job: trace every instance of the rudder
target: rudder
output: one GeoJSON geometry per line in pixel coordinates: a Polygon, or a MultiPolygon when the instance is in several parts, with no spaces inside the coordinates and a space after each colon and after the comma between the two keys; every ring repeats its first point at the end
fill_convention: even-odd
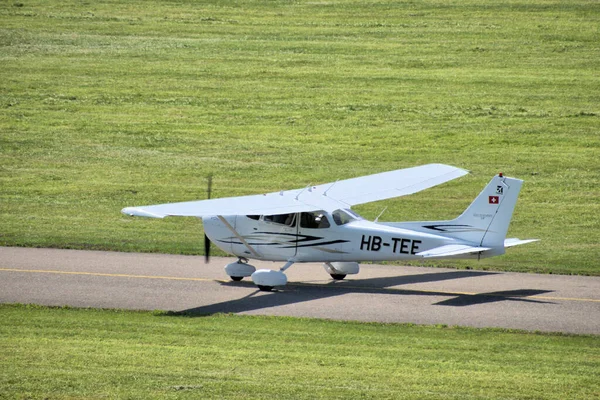
{"type": "Polygon", "coordinates": [[[466,210],[456,219],[452,221],[456,228],[462,228],[464,232],[447,232],[450,236],[476,243],[483,247],[504,247],[504,242],[523,181],[519,179],[506,177],[500,174],[493,178],[466,210]]]}
{"type": "Polygon", "coordinates": [[[392,223],[384,223],[390,226],[418,231],[447,237],[452,239],[456,239],[474,246],[494,249],[486,252],[486,256],[497,255],[504,253],[506,235],[523,181],[519,179],[506,177],[499,173],[489,182],[475,199],[459,217],[453,220],[392,223]]]}

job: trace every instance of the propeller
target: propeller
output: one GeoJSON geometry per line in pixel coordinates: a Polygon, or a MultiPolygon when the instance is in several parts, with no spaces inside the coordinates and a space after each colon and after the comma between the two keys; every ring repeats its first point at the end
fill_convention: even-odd
{"type": "MultiPolygon", "coordinates": [[[[204,237],[205,261],[207,263],[209,262],[210,258],[210,254],[211,242],[205,232],[204,237]]],[[[212,174],[208,176],[207,195],[207,199],[211,199],[212,183],[212,174]]]]}

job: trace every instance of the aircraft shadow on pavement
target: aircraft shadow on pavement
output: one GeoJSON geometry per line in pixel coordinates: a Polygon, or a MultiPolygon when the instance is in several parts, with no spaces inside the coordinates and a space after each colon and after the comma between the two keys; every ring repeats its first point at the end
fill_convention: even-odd
{"type": "MultiPolygon", "coordinates": [[[[502,301],[521,301],[539,303],[546,303],[526,297],[551,292],[544,290],[521,290],[476,294],[470,294],[409,289],[399,289],[395,286],[410,284],[432,282],[497,274],[492,272],[474,271],[452,271],[435,273],[351,280],[339,281],[332,281],[327,284],[298,283],[292,282],[282,289],[267,293],[257,290],[243,297],[215,304],[207,305],[175,312],[168,314],[175,316],[205,316],[218,313],[238,313],[311,301],[325,299],[350,293],[359,293],[414,296],[447,297],[451,298],[432,305],[438,305],[460,307],[502,301]]],[[[221,285],[228,286],[252,288],[255,284],[247,282],[226,282],[221,285]]]]}
{"type": "Polygon", "coordinates": [[[434,305],[454,306],[457,307],[474,305],[479,304],[491,303],[501,301],[515,301],[545,304],[555,304],[551,302],[534,299],[528,299],[527,297],[539,295],[552,292],[553,291],[547,290],[519,289],[521,290],[500,291],[496,292],[473,294],[461,294],[453,298],[436,303],[434,305]]]}

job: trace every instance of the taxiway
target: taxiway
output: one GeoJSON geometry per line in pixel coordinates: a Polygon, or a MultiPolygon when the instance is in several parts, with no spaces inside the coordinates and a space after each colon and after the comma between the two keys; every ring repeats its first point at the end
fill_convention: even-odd
{"type": "MultiPolygon", "coordinates": [[[[320,264],[296,264],[286,271],[290,284],[272,293],[261,292],[249,281],[231,282],[223,271],[223,265],[236,259],[215,257],[206,265],[203,257],[154,254],[0,247],[0,303],[33,303],[42,305],[177,311],[199,316],[216,313],[254,314],[395,323],[438,324],[586,334],[600,334],[600,277],[544,275],[362,264],[361,272],[342,281],[332,281],[320,264]]],[[[278,263],[252,261],[257,268],[280,268],[278,263]]]]}

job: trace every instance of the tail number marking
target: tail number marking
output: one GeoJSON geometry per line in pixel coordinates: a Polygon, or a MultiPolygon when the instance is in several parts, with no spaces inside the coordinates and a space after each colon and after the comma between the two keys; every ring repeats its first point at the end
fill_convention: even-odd
{"type": "Polygon", "coordinates": [[[362,235],[360,250],[375,251],[380,251],[382,247],[391,247],[393,253],[406,254],[411,254],[413,255],[419,252],[419,245],[423,242],[420,240],[416,240],[401,238],[391,238],[391,243],[382,241],[384,240],[379,236],[362,235]]]}

